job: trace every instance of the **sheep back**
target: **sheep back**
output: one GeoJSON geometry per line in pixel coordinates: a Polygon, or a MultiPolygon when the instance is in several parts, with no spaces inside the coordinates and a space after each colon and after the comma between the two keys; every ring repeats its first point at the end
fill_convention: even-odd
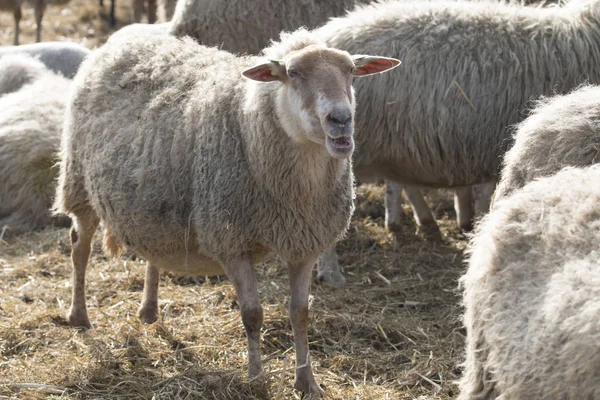
{"type": "Polygon", "coordinates": [[[460,387],[460,400],[476,399],[600,399],[600,317],[600,252],[598,248],[600,241],[600,184],[600,165],[586,168],[568,168],[554,175],[528,184],[510,196],[499,201],[493,211],[482,220],[470,245],[470,257],[468,271],[461,281],[464,289],[465,323],[467,330],[467,359],[460,387]]]}
{"type": "Polygon", "coordinates": [[[178,36],[188,35],[197,39],[204,45],[221,47],[226,50],[236,53],[256,54],[267,45],[270,39],[278,37],[280,31],[286,30],[290,31],[303,26],[314,28],[325,22],[329,17],[340,15],[346,10],[352,8],[356,3],[367,2],[367,0],[264,0],[259,1],[247,0],[231,0],[226,2],[219,0],[179,0],[175,9],[172,19],[171,34],[178,36]]]}
{"type": "Polygon", "coordinates": [[[176,270],[175,259],[188,262],[190,255],[202,255],[218,262],[249,252],[257,258],[269,251],[276,252],[289,261],[315,255],[336,241],[347,227],[353,206],[351,163],[346,161],[341,172],[328,167],[327,189],[302,185],[308,170],[302,170],[296,149],[275,118],[274,96],[279,84],[260,84],[243,80],[241,71],[258,63],[256,58],[237,58],[229,53],[199,45],[189,38],[179,39],[169,36],[135,37],[107,44],[91,55],[76,78],[62,144],[62,162],[56,209],[73,215],[90,206],[121,242],[163,268],[176,270]],[[254,95],[253,101],[247,101],[246,95],[254,95]]]}
{"type": "Polygon", "coordinates": [[[506,154],[503,162],[502,177],[495,194],[495,201],[510,194],[536,178],[552,175],[566,166],[584,167],[600,162],[600,86],[585,86],[566,95],[540,99],[528,118],[515,128],[514,145],[506,154]]]}

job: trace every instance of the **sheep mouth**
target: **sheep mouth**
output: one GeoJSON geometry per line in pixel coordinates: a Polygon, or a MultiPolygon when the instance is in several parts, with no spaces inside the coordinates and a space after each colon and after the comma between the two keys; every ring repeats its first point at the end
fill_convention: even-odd
{"type": "Polygon", "coordinates": [[[354,142],[352,136],[340,136],[335,138],[328,136],[326,141],[326,145],[329,153],[336,158],[345,158],[349,156],[353,152],[354,148],[354,142]]]}

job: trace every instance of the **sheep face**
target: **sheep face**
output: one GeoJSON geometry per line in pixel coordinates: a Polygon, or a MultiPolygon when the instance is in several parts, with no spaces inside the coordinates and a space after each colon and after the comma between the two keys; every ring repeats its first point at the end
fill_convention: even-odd
{"type": "Polygon", "coordinates": [[[400,63],[398,60],[367,56],[350,56],[347,52],[316,45],[312,45],[290,53],[282,61],[272,61],[244,71],[243,75],[251,79],[265,82],[276,81],[280,83],[276,101],[278,117],[285,131],[291,138],[300,143],[313,142],[324,146],[332,157],[342,159],[349,157],[354,149],[354,127],[355,100],[352,84],[353,77],[367,75],[391,69],[400,63]]]}

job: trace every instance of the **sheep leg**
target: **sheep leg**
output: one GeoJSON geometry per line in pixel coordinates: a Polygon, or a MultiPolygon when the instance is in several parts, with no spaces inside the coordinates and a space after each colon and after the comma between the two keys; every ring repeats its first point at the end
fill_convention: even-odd
{"type": "Polygon", "coordinates": [[[155,23],[157,19],[157,1],[155,0],[148,0],[147,17],[148,15],[148,23],[151,24],[155,23]]]}
{"type": "Polygon", "coordinates": [[[142,322],[148,324],[154,323],[157,319],[158,309],[158,297],[159,275],[159,269],[151,263],[149,263],[146,269],[142,304],[138,311],[138,315],[142,322]]]}
{"type": "Polygon", "coordinates": [[[309,260],[296,263],[288,263],[288,271],[290,282],[291,291],[290,316],[294,337],[296,356],[296,374],[295,389],[299,390],[305,393],[313,393],[320,397],[325,393],[316,382],[311,368],[308,343],[308,329],[309,317],[308,302],[312,269],[314,265],[314,258],[309,260]]]}
{"type": "Polygon", "coordinates": [[[385,226],[388,231],[392,232],[401,230],[402,222],[405,216],[402,206],[402,192],[403,186],[393,181],[386,180],[385,183],[386,188],[385,197],[385,226]]]}
{"type": "Polygon", "coordinates": [[[13,15],[15,23],[15,31],[14,36],[13,45],[18,45],[19,43],[19,34],[20,32],[19,25],[22,15],[21,9],[21,5],[20,4],[16,4],[14,9],[13,11],[13,15]]]}
{"type": "Polygon", "coordinates": [[[317,277],[319,282],[327,284],[331,286],[339,288],[345,286],[346,279],[341,272],[335,246],[324,251],[320,257],[318,264],[318,273],[317,277]]]}
{"type": "Polygon", "coordinates": [[[475,218],[478,219],[487,213],[490,209],[491,198],[493,194],[496,187],[496,182],[494,181],[472,186],[473,188],[474,205],[475,213],[475,218]]]}
{"type": "Polygon", "coordinates": [[[454,201],[454,206],[457,218],[457,222],[460,229],[465,232],[472,229],[473,216],[472,199],[472,189],[471,185],[466,187],[460,188],[455,190],[454,201]]]}
{"type": "Polygon", "coordinates": [[[72,247],[71,257],[73,270],[72,271],[72,293],[71,306],[68,315],[68,319],[71,325],[75,327],[84,327],[90,329],[92,326],[89,320],[86,306],[85,291],[85,280],[86,268],[91,250],[91,245],[93,236],[99,223],[98,217],[92,212],[87,214],[75,216],[73,220],[74,224],[70,232],[72,247]]]}
{"type": "Polygon", "coordinates": [[[141,22],[142,15],[144,12],[144,0],[134,0],[134,22],[139,23],[141,22]]]}
{"type": "Polygon", "coordinates": [[[116,25],[115,10],[115,4],[116,0],[111,0],[110,11],[110,25],[114,27],[116,25]]]}
{"type": "Polygon", "coordinates": [[[414,217],[417,224],[420,229],[427,234],[432,236],[439,237],[441,234],[432,212],[425,200],[421,191],[419,188],[411,186],[404,186],[403,188],[406,196],[413,211],[414,217]]]}
{"type": "Polygon", "coordinates": [[[261,305],[258,293],[257,284],[254,268],[252,264],[251,257],[245,257],[231,262],[225,263],[225,272],[234,285],[237,295],[242,317],[242,321],[246,331],[248,343],[248,372],[250,378],[260,374],[262,369],[260,343],[260,332],[263,321],[263,309],[261,305]]]}
{"type": "Polygon", "coordinates": [[[36,42],[40,42],[41,40],[41,36],[42,20],[46,5],[45,0],[36,0],[35,4],[34,5],[35,9],[36,31],[36,42]]]}

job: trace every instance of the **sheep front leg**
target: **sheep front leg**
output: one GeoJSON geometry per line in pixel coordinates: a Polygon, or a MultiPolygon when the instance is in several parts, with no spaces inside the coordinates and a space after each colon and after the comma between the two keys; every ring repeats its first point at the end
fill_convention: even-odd
{"type": "Polygon", "coordinates": [[[293,330],[296,355],[296,374],[295,389],[299,390],[305,393],[313,393],[320,398],[324,393],[320,386],[316,382],[311,368],[308,343],[308,325],[309,321],[308,300],[310,289],[310,282],[314,259],[310,259],[305,261],[296,263],[288,263],[288,271],[290,282],[291,293],[290,312],[290,317],[293,330]]]}
{"type": "Polygon", "coordinates": [[[159,269],[152,264],[148,264],[146,271],[142,303],[140,308],[138,311],[138,315],[143,323],[149,324],[153,323],[157,320],[158,310],[158,297],[159,275],[159,269]]]}
{"type": "Polygon", "coordinates": [[[335,246],[326,250],[320,257],[318,264],[318,273],[317,277],[320,282],[325,283],[331,286],[339,288],[345,286],[346,279],[341,272],[335,246]]]}
{"type": "Polygon", "coordinates": [[[472,196],[472,189],[471,185],[466,187],[460,188],[455,190],[454,201],[454,206],[457,218],[457,222],[460,229],[465,232],[472,230],[473,217],[472,196]]]}
{"type": "Polygon", "coordinates": [[[257,284],[254,268],[252,264],[251,257],[247,256],[224,264],[225,272],[234,285],[237,295],[243,323],[247,334],[248,346],[248,373],[250,378],[254,377],[260,373],[262,369],[260,342],[260,332],[263,321],[263,309],[261,305],[258,293],[257,284]]]}
{"type": "Polygon", "coordinates": [[[71,325],[75,327],[84,327],[90,329],[92,326],[89,320],[86,306],[85,291],[85,279],[86,269],[91,251],[91,245],[93,236],[99,223],[99,220],[96,215],[91,212],[89,214],[77,216],[73,219],[73,227],[70,233],[72,248],[71,256],[72,262],[72,293],[71,306],[68,315],[68,319],[71,325]]]}
{"type": "Polygon", "coordinates": [[[490,208],[491,199],[493,195],[494,191],[496,187],[496,181],[484,183],[472,186],[474,202],[475,218],[479,219],[489,212],[490,208]]]}

